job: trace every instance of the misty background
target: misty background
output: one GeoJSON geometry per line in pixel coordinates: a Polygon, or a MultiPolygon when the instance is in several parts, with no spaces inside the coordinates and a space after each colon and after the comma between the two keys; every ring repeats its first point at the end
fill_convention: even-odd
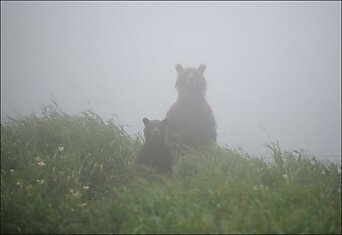
{"type": "Polygon", "coordinates": [[[49,104],[51,98],[55,100],[61,109],[68,114],[77,114],[89,108],[106,119],[117,116],[119,123],[123,124],[128,133],[142,132],[143,126],[142,118],[163,119],[169,107],[177,98],[175,87],[176,76],[175,65],[179,63],[186,67],[198,67],[202,62],[208,66],[205,75],[207,82],[207,99],[213,110],[217,121],[218,143],[241,149],[253,155],[265,154],[270,151],[264,147],[265,143],[279,141],[280,147],[289,150],[303,150],[320,158],[339,162],[341,155],[341,2],[99,2],[1,2],[1,119],[11,116],[39,113],[41,105],[49,104]]]}

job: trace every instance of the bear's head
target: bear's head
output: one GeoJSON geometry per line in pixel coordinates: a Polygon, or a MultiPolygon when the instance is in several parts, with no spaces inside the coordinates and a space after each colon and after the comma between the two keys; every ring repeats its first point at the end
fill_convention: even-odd
{"type": "Polygon", "coordinates": [[[161,120],[163,121],[157,120],[150,120],[147,118],[143,118],[143,122],[145,126],[144,130],[144,134],[146,142],[149,143],[161,143],[165,141],[166,133],[166,128],[168,121],[167,119],[161,120]]]}
{"type": "Polygon", "coordinates": [[[203,98],[205,97],[206,85],[206,80],[204,76],[204,72],[206,68],[205,64],[201,64],[198,68],[191,67],[185,68],[181,65],[177,64],[175,68],[178,73],[178,75],[175,86],[177,88],[179,97],[181,99],[191,99],[195,98],[196,99],[203,98]]]}

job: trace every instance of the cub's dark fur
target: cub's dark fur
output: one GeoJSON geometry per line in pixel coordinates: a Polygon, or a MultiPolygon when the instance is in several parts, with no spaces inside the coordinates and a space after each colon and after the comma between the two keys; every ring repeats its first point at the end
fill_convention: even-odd
{"type": "Polygon", "coordinates": [[[157,169],[162,173],[168,174],[172,174],[173,162],[173,157],[170,148],[166,142],[166,130],[168,122],[167,118],[161,121],[157,120],[150,120],[144,117],[143,122],[145,126],[144,130],[145,142],[138,154],[137,162],[157,169]]]}

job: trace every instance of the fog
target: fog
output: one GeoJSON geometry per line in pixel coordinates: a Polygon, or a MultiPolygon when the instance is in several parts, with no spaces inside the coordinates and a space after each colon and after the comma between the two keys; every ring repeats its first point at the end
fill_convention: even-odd
{"type": "Polygon", "coordinates": [[[117,116],[119,121],[129,133],[142,132],[143,126],[142,118],[163,119],[169,107],[178,97],[174,86],[177,74],[174,66],[179,63],[186,67],[196,67],[202,63],[206,64],[207,99],[213,110],[217,123],[218,143],[235,148],[240,148],[252,155],[260,155],[269,152],[263,144],[278,141],[281,148],[289,150],[302,149],[308,153],[324,159],[340,161],[341,153],[341,2],[100,2],[1,2],[1,119],[19,114],[26,115],[34,112],[39,113],[42,104],[48,104],[50,99],[54,99],[63,111],[70,114],[77,114],[87,109],[92,110],[106,119],[117,116]]]}

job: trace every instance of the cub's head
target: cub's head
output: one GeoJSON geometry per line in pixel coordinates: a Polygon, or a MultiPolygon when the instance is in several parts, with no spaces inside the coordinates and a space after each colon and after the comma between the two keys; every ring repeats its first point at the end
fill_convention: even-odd
{"type": "Polygon", "coordinates": [[[205,96],[206,86],[206,80],[204,76],[204,72],[206,69],[206,65],[202,64],[197,68],[192,67],[184,68],[182,65],[178,64],[175,67],[178,74],[178,76],[176,82],[176,86],[180,98],[192,98],[203,97],[205,96]]]}
{"type": "Polygon", "coordinates": [[[143,118],[143,122],[145,126],[144,130],[144,134],[146,142],[151,143],[157,143],[164,142],[165,140],[166,132],[166,128],[168,121],[167,119],[161,120],[163,121],[157,120],[150,120],[147,118],[143,118]]]}

